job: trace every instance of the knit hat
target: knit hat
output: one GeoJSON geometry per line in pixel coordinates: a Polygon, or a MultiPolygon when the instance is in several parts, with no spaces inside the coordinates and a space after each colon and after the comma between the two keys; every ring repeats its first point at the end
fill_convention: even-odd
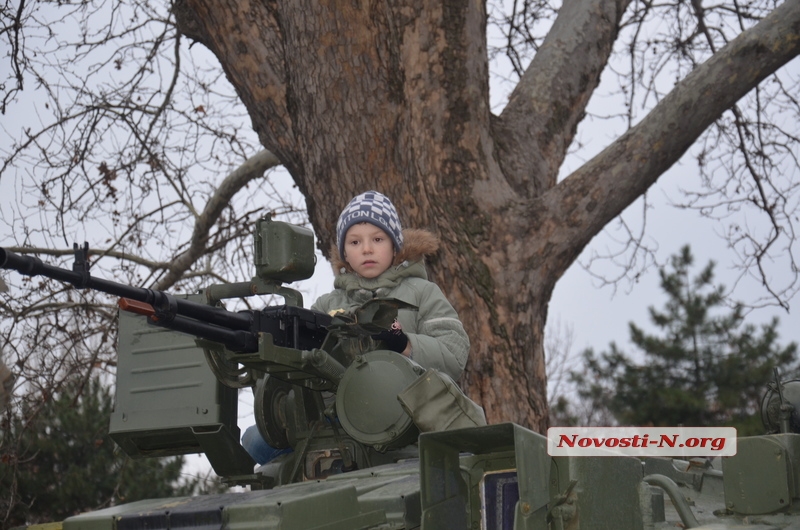
{"type": "Polygon", "coordinates": [[[386,232],[392,240],[395,250],[399,252],[403,244],[402,227],[396,209],[390,200],[384,195],[376,191],[368,191],[353,198],[340,215],[337,225],[337,244],[341,260],[345,259],[344,252],[345,237],[348,229],[355,224],[366,222],[372,224],[386,232]]]}

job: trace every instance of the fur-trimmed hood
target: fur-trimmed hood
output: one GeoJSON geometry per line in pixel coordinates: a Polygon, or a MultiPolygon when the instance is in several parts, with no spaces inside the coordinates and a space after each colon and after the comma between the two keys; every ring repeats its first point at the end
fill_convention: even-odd
{"type": "MultiPolygon", "coordinates": [[[[403,246],[400,252],[395,255],[392,266],[396,266],[406,262],[414,262],[423,261],[426,255],[434,254],[439,248],[440,242],[438,237],[428,230],[408,228],[403,230],[403,246]]],[[[335,243],[331,248],[332,266],[335,275],[354,272],[352,267],[340,257],[338,248],[335,243]]]]}

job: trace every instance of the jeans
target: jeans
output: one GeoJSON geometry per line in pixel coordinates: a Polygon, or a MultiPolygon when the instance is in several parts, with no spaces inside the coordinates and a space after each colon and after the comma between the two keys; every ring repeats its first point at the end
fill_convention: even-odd
{"type": "Polygon", "coordinates": [[[277,449],[270,446],[259,433],[256,425],[252,425],[246,429],[242,437],[242,445],[251,457],[260,465],[262,465],[281,455],[290,453],[294,450],[291,447],[283,449],[277,449]]]}

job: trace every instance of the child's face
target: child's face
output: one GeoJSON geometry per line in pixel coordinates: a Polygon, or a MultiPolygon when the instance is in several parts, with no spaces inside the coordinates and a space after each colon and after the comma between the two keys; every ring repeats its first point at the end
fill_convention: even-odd
{"type": "Polygon", "coordinates": [[[344,253],[346,261],[354,270],[359,275],[366,278],[376,278],[391,266],[394,255],[394,247],[391,239],[385,231],[369,223],[359,223],[349,228],[345,236],[344,253]]]}

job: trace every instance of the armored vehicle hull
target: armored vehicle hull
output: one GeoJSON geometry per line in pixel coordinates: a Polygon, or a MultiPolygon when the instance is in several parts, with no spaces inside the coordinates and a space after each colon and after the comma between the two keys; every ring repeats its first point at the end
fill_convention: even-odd
{"type": "Polygon", "coordinates": [[[800,434],[783,434],[739,439],[740,452],[724,461],[722,470],[708,461],[621,457],[548,457],[545,438],[511,423],[420,435],[420,458],[257,491],[208,496],[143,501],[77,516],[63,521],[64,530],[203,528],[304,529],[487,529],[637,529],[658,528],[739,529],[800,528],[796,482],[800,469],[800,434]]]}

